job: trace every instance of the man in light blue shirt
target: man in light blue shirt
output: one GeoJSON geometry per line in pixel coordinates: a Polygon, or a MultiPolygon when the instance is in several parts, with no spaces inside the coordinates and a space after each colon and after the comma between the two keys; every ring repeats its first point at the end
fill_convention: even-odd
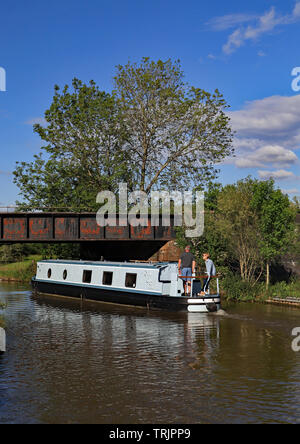
{"type": "Polygon", "coordinates": [[[206,268],[207,278],[204,279],[202,291],[201,291],[200,295],[205,295],[208,291],[211,278],[212,277],[216,275],[216,270],[215,266],[213,262],[209,257],[210,257],[210,254],[208,253],[203,253],[203,259],[205,262],[206,268]]]}

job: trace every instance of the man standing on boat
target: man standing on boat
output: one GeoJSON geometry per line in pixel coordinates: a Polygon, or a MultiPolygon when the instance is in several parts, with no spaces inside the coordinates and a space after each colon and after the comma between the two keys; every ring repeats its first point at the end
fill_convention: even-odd
{"type": "Polygon", "coordinates": [[[205,295],[209,288],[209,284],[211,279],[211,277],[216,275],[216,270],[215,266],[213,262],[210,258],[210,254],[208,253],[203,253],[203,259],[205,262],[206,268],[207,278],[204,279],[203,283],[203,287],[201,293],[198,295],[205,295]]]}
{"type": "Polygon", "coordinates": [[[184,291],[185,295],[190,294],[191,290],[191,276],[194,274],[195,270],[195,266],[196,264],[194,256],[190,251],[190,246],[186,246],[184,252],[180,257],[178,264],[178,269],[179,273],[182,277],[184,282],[184,291]]]}

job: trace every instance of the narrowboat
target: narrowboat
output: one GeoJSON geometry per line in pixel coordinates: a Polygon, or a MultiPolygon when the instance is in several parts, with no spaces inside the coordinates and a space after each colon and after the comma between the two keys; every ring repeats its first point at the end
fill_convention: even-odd
{"type": "Polygon", "coordinates": [[[206,294],[200,297],[201,281],[194,276],[192,280],[191,292],[188,296],[184,295],[184,288],[183,281],[178,272],[177,263],[171,263],[163,262],[155,263],[94,261],[45,260],[38,262],[36,276],[32,278],[32,286],[36,293],[69,297],[121,304],[146,307],[150,309],[157,308],[191,312],[208,312],[220,310],[219,282],[217,277],[217,291],[213,294],[206,294]]]}

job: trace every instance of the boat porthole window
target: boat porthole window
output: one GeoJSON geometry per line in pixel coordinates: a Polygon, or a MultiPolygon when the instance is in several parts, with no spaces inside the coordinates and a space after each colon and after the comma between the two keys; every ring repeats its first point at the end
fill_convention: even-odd
{"type": "Polygon", "coordinates": [[[52,270],[50,269],[48,269],[48,274],[47,272],[48,279],[50,279],[52,274],[52,270]]]}
{"type": "Polygon", "coordinates": [[[66,280],[67,276],[67,270],[64,270],[63,275],[63,279],[66,280]]]}

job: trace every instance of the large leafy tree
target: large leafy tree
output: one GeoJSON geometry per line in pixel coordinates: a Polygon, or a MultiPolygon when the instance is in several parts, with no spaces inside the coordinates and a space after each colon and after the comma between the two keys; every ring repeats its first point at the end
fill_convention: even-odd
{"type": "Polygon", "coordinates": [[[124,148],[129,153],[135,168],[136,185],[148,194],[153,188],[170,189],[181,189],[205,183],[216,176],[215,164],[219,162],[227,156],[232,153],[232,135],[228,116],[224,113],[227,106],[224,99],[218,90],[211,94],[199,88],[191,87],[183,81],[184,76],[179,62],[165,61],[152,61],[148,58],[143,58],[139,65],[130,63],[124,66],[119,66],[115,80],[115,93],[119,103],[122,122],[127,138],[124,148]]]}
{"type": "Polygon", "coordinates": [[[258,244],[266,266],[266,284],[268,288],[270,280],[270,265],[275,259],[284,254],[291,248],[295,235],[295,220],[296,212],[289,200],[287,195],[283,194],[280,189],[275,189],[274,180],[272,179],[265,181],[258,181],[254,184],[253,193],[251,204],[257,215],[259,224],[259,231],[258,244]]]}
{"type": "Polygon", "coordinates": [[[218,197],[216,227],[222,238],[225,238],[228,246],[228,253],[231,258],[237,260],[239,264],[240,273],[242,280],[253,283],[259,278],[262,273],[262,257],[257,242],[259,235],[259,224],[254,210],[251,206],[251,201],[253,193],[254,180],[249,177],[239,181],[235,184],[225,186],[218,197]]]}
{"type": "MultiPolygon", "coordinates": [[[[267,287],[270,280],[270,266],[273,262],[280,261],[283,254],[294,255],[299,253],[299,232],[295,225],[296,206],[291,204],[288,198],[280,189],[276,189],[273,180],[259,181],[248,177],[233,184],[227,185],[223,188],[218,184],[210,184],[205,194],[205,227],[203,236],[191,240],[196,256],[200,258],[205,249],[210,251],[217,265],[228,265],[234,269],[237,263],[242,280],[253,284],[260,279],[265,270],[267,287]]],[[[177,234],[179,246],[190,240],[184,238],[184,232],[181,228],[177,234]]]]}
{"type": "Polygon", "coordinates": [[[73,79],[72,88],[65,86],[62,90],[56,85],[52,104],[45,114],[46,125],[35,124],[34,130],[41,138],[44,144],[41,151],[32,162],[17,163],[13,178],[19,188],[22,201],[19,205],[23,209],[45,208],[50,209],[97,210],[96,197],[99,191],[105,190],[116,191],[120,182],[126,182],[130,191],[137,189],[149,193],[153,189],[189,189],[207,182],[217,174],[215,165],[231,153],[232,132],[225,111],[227,106],[222,96],[217,90],[212,94],[198,88],[192,87],[183,82],[183,74],[179,62],[165,61],[154,62],[145,57],[139,65],[129,63],[124,66],[118,66],[114,82],[114,91],[110,94],[100,90],[92,80],[88,86],[77,79],[73,79]]]}

